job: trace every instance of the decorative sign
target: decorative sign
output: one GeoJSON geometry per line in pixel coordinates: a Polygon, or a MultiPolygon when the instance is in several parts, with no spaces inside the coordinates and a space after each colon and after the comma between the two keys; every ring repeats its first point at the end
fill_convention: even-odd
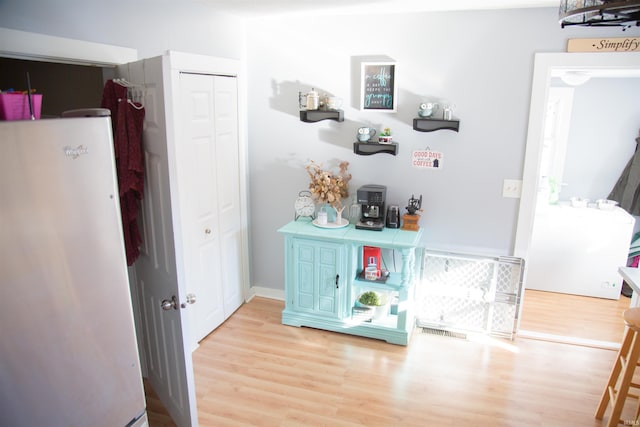
{"type": "Polygon", "coordinates": [[[424,150],[417,150],[413,151],[411,161],[413,167],[420,169],[441,169],[443,165],[443,157],[444,157],[442,152],[433,151],[428,148],[424,150]]]}
{"type": "Polygon", "coordinates": [[[605,38],[583,39],[569,39],[567,47],[567,52],[640,52],[640,37],[627,37],[623,38],[605,38]]]}
{"type": "Polygon", "coordinates": [[[361,89],[360,110],[373,110],[385,112],[395,112],[397,107],[397,100],[396,73],[395,75],[396,66],[394,62],[363,62],[361,65],[361,89]]]}

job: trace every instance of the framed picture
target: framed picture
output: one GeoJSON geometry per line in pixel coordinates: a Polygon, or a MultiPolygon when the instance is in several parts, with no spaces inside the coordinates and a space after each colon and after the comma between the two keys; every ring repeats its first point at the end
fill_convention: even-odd
{"type": "Polygon", "coordinates": [[[361,86],[360,109],[365,111],[369,110],[385,112],[396,112],[397,108],[396,62],[361,62],[361,86]]]}

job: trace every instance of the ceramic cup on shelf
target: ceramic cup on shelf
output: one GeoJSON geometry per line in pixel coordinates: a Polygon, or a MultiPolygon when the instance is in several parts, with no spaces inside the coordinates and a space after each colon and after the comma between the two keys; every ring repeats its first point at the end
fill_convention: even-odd
{"type": "Polygon", "coordinates": [[[423,118],[431,117],[436,109],[437,109],[438,105],[437,103],[427,102],[420,104],[418,112],[418,115],[423,118]]]}
{"type": "Polygon", "coordinates": [[[380,271],[375,264],[371,266],[367,267],[365,270],[365,279],[368,280],[374,281],[380,278],[380,271]]]}
{"type": "Polygon", "coordinates": [[[362,127],[358,129],[358,136],[357,134],[358,141],[362,142],[366,142],[370,140],[376,133],[376,129],[366,127],[362,127]]]}
{"type": "Polygon", "coordinates": [[[339,109],[342,105],[342,99],[338,97],[330,96],[331,97],[327,97],[326,105],[329,110],[335,110],[339,109]]]}

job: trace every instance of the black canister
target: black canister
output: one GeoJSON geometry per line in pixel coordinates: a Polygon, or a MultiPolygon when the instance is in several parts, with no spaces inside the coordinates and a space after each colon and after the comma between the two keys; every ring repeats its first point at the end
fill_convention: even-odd
{"type": "Polygon", "coordinates": [[[399,207],[393,205],[388,207],[387,211],[386,220],[386,227],[389,228],[400,228],[399,207]]]}

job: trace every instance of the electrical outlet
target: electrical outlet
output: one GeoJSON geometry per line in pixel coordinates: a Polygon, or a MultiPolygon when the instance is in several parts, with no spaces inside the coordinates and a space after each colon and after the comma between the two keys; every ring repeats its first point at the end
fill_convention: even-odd
{"type": "Polygon", "coordinates": [[[502,196],[508,198],[520,198],[522,190],[522,180],[505,179],[503,183],[503,189],[502,196]]]}

